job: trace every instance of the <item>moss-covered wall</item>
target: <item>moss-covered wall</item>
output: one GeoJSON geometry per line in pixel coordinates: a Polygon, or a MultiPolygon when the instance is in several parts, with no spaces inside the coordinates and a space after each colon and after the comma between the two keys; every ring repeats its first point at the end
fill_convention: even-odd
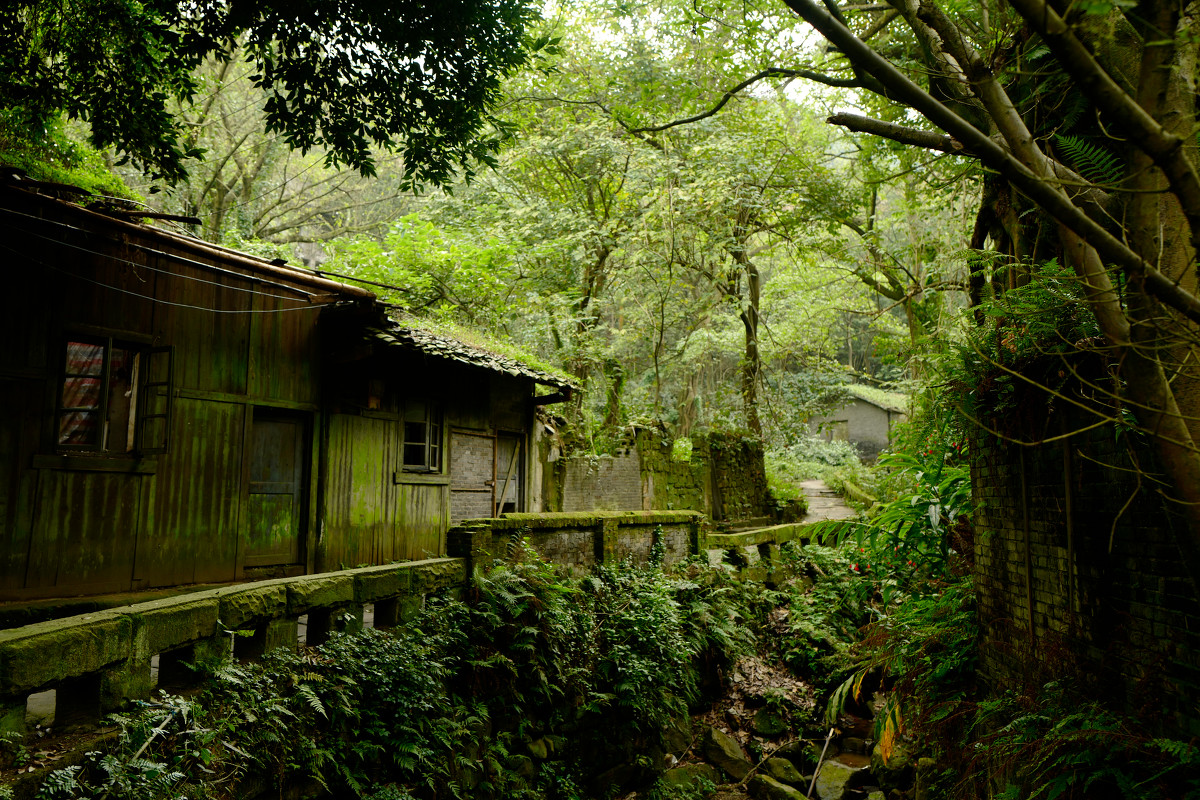
{"type": "Polygon", "coordinates": [[[578,457],[558,460],[555,469],[546,471],[543,495],[547,502],[545,507],[563,511],[682,510],[699,511],[718,521],[748,520],[770,516],[762,443],[755,439],[728,433],[699,434],[693,437],[690,455],[685,461],[673,455],[673,442],[661,429],[643,428],[636,433],[634,446],[614,455],[578,457]]]}
{"type": "MultiPolygon", "coordinates": [[[[1154,457],[1145,447],[1107,426],[1087,430],[1095,417],[1070,405],[1054,414],[1037,416],[1037,429],[1019,431],[1022,440],[1039,440],[1075,430],[1070,438],[1034,447],[1022,447],[981,432],[974,438],[972,476],[976,505],[975,573],[982,633],[980,667],[995,687],[1037,684],[1069,675],[1086,681],[1094,693],[1129,711],[1149,711],[1148,719],[1171,735],[1200,736],[1200,605],[1182,567],[1173,528],[1182,525],[1147,474],[1139,480],[1139,471],[1153,471],[1154,457]]],[[[1004,422],[991,420],[993,429],[1004,422]]]]}
{"type": "Polygon", "coordinates": [[[689,461],[673,460],[672,442],[655,430],[642,430],[637,436],[637,448],[641,458],[644,483],[649,486],[652,508],[700,510],[715,520],[743,520],[767,516],[767,486],[762,443],[755,439],[731,433],[710,433],[693,436],[689,461]]]}

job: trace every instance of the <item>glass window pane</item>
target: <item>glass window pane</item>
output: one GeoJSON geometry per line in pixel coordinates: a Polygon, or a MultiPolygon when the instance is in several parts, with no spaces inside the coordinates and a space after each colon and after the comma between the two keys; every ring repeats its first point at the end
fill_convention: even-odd
{"type": "Polygon", "coordinates": [[[99,431],[98,419],[100,415],[96,412],[78,411],[62,413],[59,420],[58,443],[68,445],[91,445],[96,443],[99,431]]]}
{"type": "Polygon", "coordinates": [[[66,377],[64,381],[61,402],[61,407],[65,409],[93,409],[99,407],[102,382],[100,378],[79,377],[66,377]]]}
{"type": "Polygon", "coordinates": [[[103,370],[104,356],[104,345],[79,342],[68,342],[66,349],[65,374],[70,375],[101,375],[103,370]]]}
{"type": "Polygon", "coordinates": [[[427,431],[427,427],[424,422],[406,422],[404,427],[405,431],[405,443],[418,443],[423,446],[426,442],[427,431]]]}
{"type": "Polygon", "coordinates": [[[409,401],[405,405],[405,420],[411,422],[425,422],[427,419],[427,408],[424,403],[409,401]]]}
{"type": "Polygon", "coordinates": [[[420,444],[406,444],[403,449],[403,460],[404,466],[426,467],[426,449],[424,445],[420,444]]]}

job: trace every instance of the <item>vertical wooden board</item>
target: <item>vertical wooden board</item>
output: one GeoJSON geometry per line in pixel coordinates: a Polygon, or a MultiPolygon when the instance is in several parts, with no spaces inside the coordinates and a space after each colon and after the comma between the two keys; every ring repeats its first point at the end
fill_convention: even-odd
{"type": "Polygon", "coordinates": [[[248,312],[252,305],[251,283],[194,268],[186,273],[191,280],[186,281],[176,280],[182,287],[195,288],[201,301],[189,297],[183,301],[211,309],[180,316],[188,320],[185,329],[180,331],[182,339],[186,339],[195,362],[186,364],[186,381],[183,385],[201,390],[238,394],[245,394],[248,380],[247,345],[251,325],[248,312]]]}
{"type": "Polygon", "coordinates": [[[43,381],[0,380],[0,589],[18,589],[24,586],[29,550],[29,526],[21,511],[33,501],[31,495],[39,470],[29,469],[30,458],[36,447],[43,393],[43,381]]]}
{"type": "Polygon", "coordinates": [[[251,283],[164,258],[158,262],[163,270],[170,269],[172,274],[158,276],[161,297],[169,302],[159,304],[155,311],[155,331],[160,343],[174,345],[176,350],[175,378],[177,388],[243,394],[247,385],[247,342],[251,325],[249,313],[223,313],[249,311],[252,302],[251,283]]]}
{"type": "Polygon", "coordinates": [[[103,236],[87,237],[84,246],[93,252],[65,249],[57,251],[54,255],[65,268],[61,274],[64,281],[70,284],[70,291],[56,293],[63,301],[63,319],[122,331],[150,333],[155,305],[151,298],[155,293],[156,273],[148,269],[145,255],[132,248],[121,245],[103,236]]]}
{"type": "Polygon", "coordinates": [[[448,486],[435,484],[404,484],[397,487],[399,491],[398,502],[400,513],[397,528],[402,538],[397,558],[419,559],[444,555],[443,538],[449,523],[446,513],[448,486]]]}
{"type": "Polygon", "coordinates": [[[284,565],[298,562],[300,557],[298,535],[301,509],[292,494],[251,494],[247,502],[248,528],[247,552],[245,562],[247,566],[284,565]]]}
{"type": "Polygon", "coordinates": [[[27,588],[36,589],[57,588],[66,593],[129,590],[132,586],[140,498],[145,475],[45,470],[40,477],[35,509],[29,574],[27,588]]]}
{"type": "Polygon", "coordinates": [[[321,569],[333,569],[364,564],[382,563],[401,556],[395,552],[395,489],[391,477],[397,467],[397,421],[344,415],[332,415],[330,419],[329,449],[327,465],[324,531],[325,562],[321,569]]]}
{"type": "Polygon", "coordinates": [[[307,488],[308,460],[311,450],[308,445],[309,416],[295,412],[281,412],[258,409],[254,415],[248,462],[246,517],[241,527],[245,534],[242,555],[244,566],[257,566],[296,564],[301,562],[301,544],[305,529],[304,512],[307,488]]]}
{"type": "Polygon", "coordinates": [[[316,345],[316,329],[319,312],[319,306],[298,307],[298,303],[265,295],[255,295],[254,308],[259,312],[251,315],[249,354],[250,377],[249,392],[255,397],[296,402],[319,403],[320,389],[317,380],[320,355],[316,345]]]}
{"type": "Polygon", "coordinates": [[[53,337],[51,331],[57,310],[53,279],[56,275],[41,265],[47,260],[45,252],[31,250],[20,254],[5,254],[0,260],[10,267],[5,271],[6,293],[11,297],[20,299],[20,304],[11,304],[9,312],[0,316],[0,330],[5,346],[0,354],[0,369],[9,368],[20,370],[35,369],[52,369],[57,365],[49,363],[48,349],[53,337]]]}
{"type": "Polygon", "coordinates": [[[534,385],[531,379],[502,375],[493,375],[490,396],[490,409],[489,418],[494,427],[515,430],[528,430],[530,414],[529,398],[534,395],[534,385]]]}
{"type": "Polygon", "coordinates": [[[139,555],[138,576],[154,587],[180,583],[230,581],[236,578],[237,521],[242,494],[242,447],[245,406],[238,404],[206,401],[177,397],[171,451],[157,459],[159,467],[156,477],[155,506],[139,555]]]}

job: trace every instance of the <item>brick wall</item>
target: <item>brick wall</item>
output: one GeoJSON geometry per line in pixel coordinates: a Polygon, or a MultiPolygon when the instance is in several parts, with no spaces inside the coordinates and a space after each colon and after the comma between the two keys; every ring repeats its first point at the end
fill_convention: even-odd
{"type": "MultiPolygon", "coordinates": [[[[976,504],[975,570],[983,639],[981,643],[982,671],[994,684],[1040,683],[1069,673],[1083,678],[1099,696],[1128,711],[1147,711],[1167,734],[1200,736],[1200,605],[1182,568],[1174,531],[1182,526],[1147,475],[1138,482],[1134,459],[1144,472],[1154,470],[1153,453],[1143,446],[1131,450],[1109,425],[1036,447],[1021,447],[982,433],[975,437],[972,475],[976,504]]],[[[1022,437],[1043,439],[1092,424],[1096,417],[1074,408],[1048,416],[1041,431],[1024,432],[1022,437]]]]}
{"type": "Polygon", "coordinates": [[[493,512],[492,503],[492,488],[487,482],[494,480],[494,439],[488,436],[476,435],[455,431],[450,435],[451,517],[451,524],[456,524],[464,519],[490,516],[493,512]]]}
{"type": "MultiPolygon", "coordinates": [[[[696,510],[719,520],[741,520],[768,516],[766,479],[762,444],[756,440],[732,434],[706,434],[693,437],[693,447],[689,461],[677,461],[672,458],[672,441],[659,429],[640,429],[637,434],[634,447],[614,456],[582,457],[562,460],[559,470],[562,511],[641,510],[696,510]]],[[[554,491],[546,491],[547,498],[554,495],[554,491]]]]}
{"type": "Polygon", "coordinates": [[[643,492],[641,460],[636,449],[631,449],[615,456],[583,457],[566,460],[564,464],[562,483],[562,511],[625,510],[639,510],[650,507],[643,505],[643,492]]]}

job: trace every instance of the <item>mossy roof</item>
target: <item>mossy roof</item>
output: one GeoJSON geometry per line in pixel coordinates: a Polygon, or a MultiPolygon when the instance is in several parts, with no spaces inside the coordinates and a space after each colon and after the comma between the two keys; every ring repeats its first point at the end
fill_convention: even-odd
{"type": "Polygon", "coordinates": [[[909,399],[907,395],[861,384],[851,384],[846,387],[847,391],[855,397],[885,410],[901,413],[907,413],[909,399]]]}
{"type": "Polygon", "coordinates": [[[540,384],[560,389],[568,388],[577,389],[577,385],[563,373],[555,373],[533,367],[516,358],[506,355],[438,333],[394,321],[384,327],[372,327],[368,329],[368,335],[388,345],[402,347],[428,355],[513,376],[529,378],[540,384]]]}

